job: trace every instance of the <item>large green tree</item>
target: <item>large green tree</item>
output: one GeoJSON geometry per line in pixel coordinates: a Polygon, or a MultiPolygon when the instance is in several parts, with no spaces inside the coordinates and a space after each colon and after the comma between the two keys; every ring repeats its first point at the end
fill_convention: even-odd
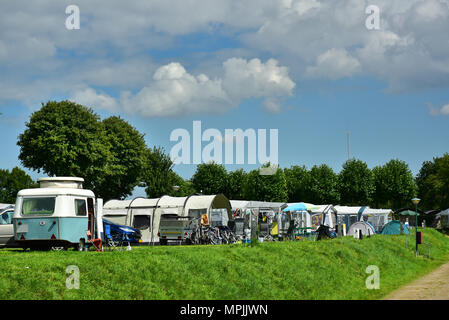
{"type": "Polygon", "coordinates": [[[94,113],[92,109],[70,101],[49,101],[39,110],[32,114],[24,132],[20,134],[17,144],[20,148],[19,158],[24,166],[33,170],[42,171],[50,176],[77,176],[85,179],[84,187],[93,190],[97,196],[107,199],[114,198],[122,198],[131,194],[133,188],[139,181],[139,170],[143,163],[143,155],[145,148],[143,137],[137,130],[118,117],[112,117],[101,121],[98,115],[94,113]]]}
{"type": "Polygon", "coordinates": [[[339,174],[339,191],[341,199],[341,203],[345,205],[357,206],[358,205],[369,205],[372,201],[373,194],[375,189],[374,182],[374,177],[372,172],[368,167],[366,163],[357,159],[350,159],[343,164],[343,168],[339,174]]]}
{"type": "Polygon", "coordinates": [[[232,171],[228,173],[227,178],[227,185],[225,195],[229,198],[227,199],[238,200],[242,200],[244,199],[243,190],[243,186],[245,185],[247,177],[247,173],[242,169],[237,169],[239,170],[232,171]]]}
{"type": "Polygon", "coordinates": [[[307,201],[308,202],[319,204],[330,204],[339,203],[340,199],[340,196],[338,188],[338,175],[330,167],[325,164],[318,166],[313,166],[310,171],[309,175],[310,177],[308,187],[309,191],[307,201]]]}
{"type": "Polygon", "coordinates": [[[374,190],[373,203],[377,208],[386,207],[394,209],[398,209],[411,204],[411,199],[416,196],[417,188],[413,175],[407,164],[403,161],[397,159],[393,159],[382,166],[376,166],[372,171],[374,176],[375,192],[374,190]]]}
{"type": "Polygon", "coordinates": [[[105,175],[104,171],[111,156],[103,125],[99,121],[99,117],[91,109],[70,101],[49,101],[39,110],[32,114],[24,132],[20,134],[17,144],[20,148],[19,158],[24,166],[31,169],[43,172],[51,176],[76,176],[84,178],[86,187],[95,190],[99,178],[105,175]]]}
{"type": "MultiPolygon", "coordinates": [[[[243,193],[246,200],[278,202],[285,202],[288,200],[287,187],[287,183],[283,169],[277,168],[273,174],[261,174],[261,170],[253,170],[248,173],[243,193]]],[[[266,164],[261,167],[265,168],[270,166],[270,164],[266,164]]]]}
{"type": "Polygon", "coordinates": [[[177,175],[172,171],[173,163],[168,154],[165,153],[163,148],[159,147],[147,148],[145,154],[145,165],[143,169],[142,182],[141,186],[145,188],[146,195],[150,198],[157,198],[166,195],[171,195],[173,191],[173,186],[178,185],[180,181],[177,175]]]}
{"type": "Polygon", "coordinates": [[[113,116],[103,120],[102,122],[106,138],[109,148],[110,157],[102,176],[96,186],[96,190],[106,199],[122,199],[132,194],[133,189],[140,182],[145,161],[145,154],[146,146],[143,135],[127,122],[119,117],[113,116]]]}
{"type": "Polygon", "coordinates": [[[197,193],[197,192],[193,187],[192,181],[184,179],[175,172],[173,170],[171,173],[171,179],[173,186],[178,186],[179,188],[180,189],[176,190],[172,188],[172,192],[169,195],[181,197],[192,195],[197,193]]]}
{"type": "Polygon", "coordinates": [[[203,163],[198,165],[196,170],[191,180],[194,188],[197,192],[207,195],[217,194],[226,192],[227,182],[227,172],[223,165],[212,162],[207,163],[203,163]]]}
{"type": "Polygon", "coordinates": [[[439,206],[435,197],[436,190],[433,184],[434,177],[437,175],[437,167],[434,161],[424,161],[417,176],[415,180],[418,187],[418,197],[421,199],[420,206],[422,208],[430,210],[439,206]]]}
{"type": "Polygon", "coordinates": [[[416,179],[416,182],[418,186],[419,196],[422,200],[420,204],[420,207],[427,210],[436,209],[444,209],[449,208],[449,154],[445,153],[442,157],[436,157],[431,161],[424,162],[416,179]]]}
{"type": "Polygon", "coordinates": [[[284,173],[286,180],[287,186],[288,202],[310,202],[309,197],[310,199],[310,174],[305,166],[294,165],[289,168],[284,168],[284,173]]]}
{"type": "Polygon", "coordinates": [[[11,171],[3,169],[0,169],[0,203],[8,203],[12,204],[15,203],[17,194],[20,190],[30,188],[38,187],[38,184],[32,180],[32,178],[23,170],[15,166],[11,171]]]}
{"type": "Polygon", "coordinates": [[[144,187],[147,197],[152,198],[162,197],[163,195],[178,196],[188,196],[196,193],[192,185],[191,181],[186,180],[173,171],[173,163],[169,155],[165,153],[164,149],[160,147],[154,147],[146,150],[145,155],[145,165],[143,170],[141,187],[144,187]]]}

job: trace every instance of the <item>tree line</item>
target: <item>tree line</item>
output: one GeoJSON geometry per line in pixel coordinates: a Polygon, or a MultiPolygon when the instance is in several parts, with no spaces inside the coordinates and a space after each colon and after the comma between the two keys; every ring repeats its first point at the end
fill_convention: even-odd
{"type": "Polygon", "coordinates": [[[316,165],[309,169],[304,166],[294,165],[289,168],[277,168],[275,175],[260,175],[258,170],[253,170],[247,173],[242,170],[233,171],[228,173],[222,165],[212,163],[199,165],[192,178],[193,188],[203,188],[210,193],[223,193],[233,199],[291,202],[306,202],[318,204],[337,204],[355,206],[369,205],[373,207],[398,208],[409,206],[411,199],[417,195],[418,187],[408,165],[403,161],[393,159],[383,165],[370,169],[365,162],[357,159],[350,159],[344,163],[342,169],[338,174],[326,164],[316,165]],[[216,187],[210,183],[214,176],[207,172],[215,172],[223,183],[216,187]]]}
{"type": "MultiPolygon", "coordinates": [[[[416,178],[404,161],[395,159],[371,169],[360,159],[350,159],[344,163],[340,172],[336,173],[327,164],[315,165],[309,169],[304,166],[294,165],[289,168],[277,168],[272,175],[261,175],[258,169],[247,172],[242,169],[228,172],[223,165],[214,163],[199,164],[191,179],[186,180],[173,171],[173,162],[162,147],[147,147],[144,135],[122,118],[113,115],[102,120],[91,108],[69,101],[49,101],[31,115],[23,133],[19,135],[17,144],[20,148],[19,159],[24,167],[52,176],[79,176],[85,179],[85,187],[94,191],[96,195],[105,199],[123,199],[131,195],[136,186],[145,188],[147,197],[154,198],[166,195],[184,196],[197,193],[208,194],[224,193],[229,199],[240,200],[295,202],[308,202],[318,204],[364,205],[396,209],[410,206],[410,199],[416,196],[421,198],[420,208],[424,210],[449,208],[449,154],[424,162],[416,178]]],[[[37,186],[35,182],[22,170],[16,167],[11,170],[0,170],[0,202],[13,203],[19,189],[37,186]]]]}
{"type": "Polygon", "coordinates": [[[227,172],[222,165],[213,163],[199,164],[191,180],[194,190],[202,190],[209,194],[224,193],[229,199],[284,202],[305,202],[317,204],[336,204],[352,206],[361,206],[368,205],[374,208],[390,208],[396,210],[401,208],[412,207],[411,199],[417,196],[422,200],[419,205],[422,210],[438,210],[449,208],[449,152],[440,157],[436,157],[431,161],[425,161],[416,177],[414,177],[407,163],[398,159],[392,159],[386,163],[370,169],[364,161],[357,159],[350,159],[343,164],[340,172],[336,173],[332,168],[325,164],[315,165],[308,170],[305,166],[295,165],[288,168],[278,168],[274,175],[261,175],[258,170],[246,172],[241,169],[234,171],[227,172]]]}

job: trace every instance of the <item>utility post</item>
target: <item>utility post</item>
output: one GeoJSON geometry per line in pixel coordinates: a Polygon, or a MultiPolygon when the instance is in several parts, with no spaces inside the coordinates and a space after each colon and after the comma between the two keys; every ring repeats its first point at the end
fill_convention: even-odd
{"type": "Polygon", "coordinates": [[[415,221],[415,228],[416,244],[416,248],[415,255],[417,258],[418,254],[418,213],[417,208],[418,204],[420,201],[420,199],[415,197],[411,200],[415,205],[415,214],[416,212],[415,221]]]}

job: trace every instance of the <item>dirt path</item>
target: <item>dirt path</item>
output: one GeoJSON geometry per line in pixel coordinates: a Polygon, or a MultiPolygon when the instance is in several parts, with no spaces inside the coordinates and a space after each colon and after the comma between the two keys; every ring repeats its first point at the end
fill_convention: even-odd
{"type": "Polygon", "coordinates": [[[436,270],[421,278],[393,292],[384,299],[389,300],[449,300],[449,263],[446,263],[436,270]]]}

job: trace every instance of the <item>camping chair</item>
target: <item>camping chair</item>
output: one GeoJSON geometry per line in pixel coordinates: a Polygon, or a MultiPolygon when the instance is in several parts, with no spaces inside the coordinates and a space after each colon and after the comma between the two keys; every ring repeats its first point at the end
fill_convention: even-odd
{"type": "Polygon", "coordinates": [[[111,226],[107,224],[105,224],[104,227],[105,237],[105,241],[109,249],[114,249],[121,250],[122,244],[123,246],[123,241],[117,241],[117,239],[114,239],[114,238],[111,233],[111,226]]]}
{"type": "Polygon", "coordinates": [[[90,230],[88,230],[86,231],[87,239],[87,243],[90,243],[95,246],[97,252],[99,252],[103,251],[102,244],[102,240],[100,239],[94,239],[90,230]]]}

